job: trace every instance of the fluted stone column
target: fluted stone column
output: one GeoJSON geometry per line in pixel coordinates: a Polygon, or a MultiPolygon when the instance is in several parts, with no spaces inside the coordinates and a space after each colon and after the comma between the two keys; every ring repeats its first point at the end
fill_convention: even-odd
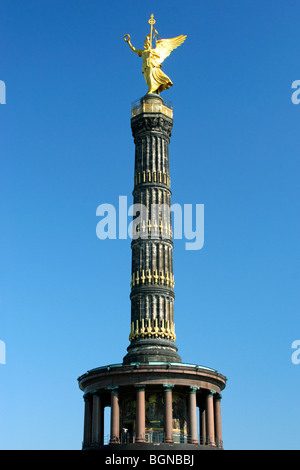
{"type": "Polygon", "coordinates": [[[118,443],[119,441],[120,424],[119,423],[119,415],[120,411],[119,406],[119,402],[118,387],[111,389],[111,430],[110,443],[118,443]]]}
{"type": "Polygon", "coordinates": [[[188,417],[189,415],[189,443],[196,444],[198,444],[197,417],[197,409],[196,396],[197,390],[200,388],[196,387],[190,387],[189,396],[188,417]]]}
{"type": "Polygon", "coordinates": [[[145,387],[141,386],[137,385],[139,386],[136,386],[137,390],[136,397],[136,442],[145,442],[145,387]]]}
{"type": "Polygon", "coordinates": [[[131,122],[131,126],[135,144],[135,172],[133,196],[135,209],[139,207],[133,225],[131,291],[131,314],[130,343],[127,354],[123,360],[124,364],[135,362],[145,363],[150,361],[171,362],[182,362],[180,357],[177,353],[174,316],[174,295],[173,249],[171,215],[171,198],[169,156],[169,144],[173,125],[172,110],[163,105],[163,100],[159,95],[149,94],[141,98],[141,105],[135,109],[131,122]]]}
{"type": "Polygon", "coordinates": [[[84,398],[85,407],[84,414],[84,437],[83,446],[86,447],[90,446],[91,442],[92,422],[92,405],[91,396],[90,394],[86,394],[83,398],[84,398]]]}
{"type": "Polygon", "coordinates": [[[219,447],[223,447],[222,435],[222,431],[221,412],[221,400],[222,396],[220,394],[215,396],[215,427],[216,441],[216,445],[219,447]]]}
{"type": "Polygon", "coordinates": [[[165,386],[164,384],[164,400],[165,422],[165,442],[168,443],[173,443],[173,419],[172,398],[172,391],[174,386],[166,384],[165,386]]]}
{"type": "Polygon", "coordinates": [[[215,434],[214,413],[214,396],[215,392],[213,391],[209,391],[206,398],[206,405],[207,427],[207,444],[213,446],[215,446],[215,434]]]}

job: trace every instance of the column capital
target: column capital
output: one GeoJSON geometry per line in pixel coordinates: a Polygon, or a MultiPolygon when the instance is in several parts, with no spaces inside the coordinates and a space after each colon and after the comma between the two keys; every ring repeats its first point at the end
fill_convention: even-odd
{"type": "Polygon", "coordinates": [[[101,391],[97,389],[93,389],[95,390],[90,391],[90,395],[94,396],[95,395],[100,395],[101,393],[101,391]]]}
{"type": "Polygon", "coordinates": [[[217,392],[213,390],[208,390],[207,396],[209,397],[213,397],[217,392]]]}
{"type": "Polygon", "coordinates": [[[135,385],[134,386],[137,391],[145,391],[146,387],[146,385],[139,384],[137,384],[135,385]]]}
{"type": "Polygon", "coordinates": [[[222,397],[223,396],[219,393],[216,393],[215,400],[217,401],[221,401],[222,397]]]}
{"type": "Polygon", "coordinates": [[[110,386],[106,388],[111,392],[112,395],[118,395],[119,391],[119,386],[110,386]]]}
{"type": "Polygon", "coordinates": [[[172,391],[174,387],[174,384],[163,384],[163,387],[165,391],[172,391]]]}
{"type": "Polygon", "coordinates": [[[200,391],[200,387],[196,386],[190,386],[189,389],[189,393],[196,393],[199,389],[200,391]]]}

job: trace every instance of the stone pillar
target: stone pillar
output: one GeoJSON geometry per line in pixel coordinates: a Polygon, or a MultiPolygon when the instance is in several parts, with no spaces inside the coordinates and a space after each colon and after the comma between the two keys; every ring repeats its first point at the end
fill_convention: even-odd
{"type": "Polygon", "coordinates": [[[85,408],[84,415],[84,432],[83,447],[87,447],[90,446],[91,442],[92,414],[92,405],[91,398],[90,394],[85,394],[84,397],[85,408]]]}
{"type": "Polygon", "coordinates": [[[141,210],[139,220],[133,224],[131,287],[131,315],[130,342],[128,353],[123,360],[124,365],[134,362],[144,363],[149,361],[174,362],[183,362],[177,352],[173,306],[175,296],[174,291],[173,254],[170,173],[169,162],[169,144],[173,127],[172,109],[167,106],[163,105],[163,99],[160,95],[147,94],[141,100],[141,106],[134,108],[131,121],[131,125],[135,146],[135,171],[133,195],[135,206],[142,204],[147,210],[141,210]]]}
{"type": "Polygon", "coordinates": [[[220,394],[215,396],[215,425],[216,443],[217,447],[223,447],[222,434],[221,412],[221,400],[222,396],[220,394]]]}
{"type": "Polygon", "coordinates": [[[100,445],[104,445],[104,428],[105,418],[104,420],[105,410],[104,404],[101,396],[100,414],[100,419],[99,417],[100,425],[100,445]]]}
{"type": "Polygon", "coordinates": [[[206,436],[206,409],[204,405],[204,403],[202,403],[202,405],[200,407],[200,443],[201,445],[205,445],[207,441],[206,436]]]}
{"type": "Polygon", "coordinates": [[[173,443],[173,419],[172,398],[172,390],[174,386],[175,385],[171,385],[168,384],[164,385],[164,400],[165,422],[165,437],[164,441],[167,443],[173,443]]]}
{"type": "Polygon", "coordinates": [[[119,443],[119,402],[118,387],[115,387],[111,389],[111,428],[110,443],[119,443]]]}
{"type": "Polygon", "coordinates": [[[206,400],[206,406],[207,428],[207,444],[213,446],[215,446],[215,435],[214,414],[214,398],[215,391],[210,390],[207,395],[206,400]]]}
{"type": "Polygon", "coordinates": [[[189,396],[188,417],[189,415],[189,435],[188,442],[194,444],[198,444],[197,427],[197,412],[196,393],[198,389],[199,391],[199,387],[190,387],[189,396]]]}
{"type": "Polygon", "coordinates": [[[92,445],[94,446],[98,446],[103,445],[103,432],[104,434],[103,425],[103,409],[99,392],[95,391],[93,394],[92,418],[92,445]]]}
{"type": "Polygon", "coordinates": [[[137,390],[136,399],[136,442],[145,442],[145,387],[143,386],[136,386],[137,390]]]}

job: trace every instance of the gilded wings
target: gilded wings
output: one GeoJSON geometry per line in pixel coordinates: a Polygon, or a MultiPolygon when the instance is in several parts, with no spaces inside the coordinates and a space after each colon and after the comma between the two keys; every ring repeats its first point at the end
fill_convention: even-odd
{"type": "Polygon", "coordinates": [[[185,35],[181,35],[174,38],[168,39],[161,39],[156,42],[156,47],[151,51],[156,54],[157,59],[156,59],[159,64],[162,64],[165,59],[170,55],[172,51],[181,45],[185,40],[187,36],[185,35]]]}

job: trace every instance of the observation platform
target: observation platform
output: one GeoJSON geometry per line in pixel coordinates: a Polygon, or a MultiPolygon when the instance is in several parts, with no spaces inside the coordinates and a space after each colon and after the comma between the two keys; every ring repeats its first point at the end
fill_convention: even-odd
{"type": "Polygon", "coordinates": [[[131,106],[131,118],[135,117],[140,114],[145,113],[161,113],[173,119],[173,105],[170,100],[163,99],[160,95],[154,94],[148,94],[143,97],[139,99],[134,101],[131,106]]]}

